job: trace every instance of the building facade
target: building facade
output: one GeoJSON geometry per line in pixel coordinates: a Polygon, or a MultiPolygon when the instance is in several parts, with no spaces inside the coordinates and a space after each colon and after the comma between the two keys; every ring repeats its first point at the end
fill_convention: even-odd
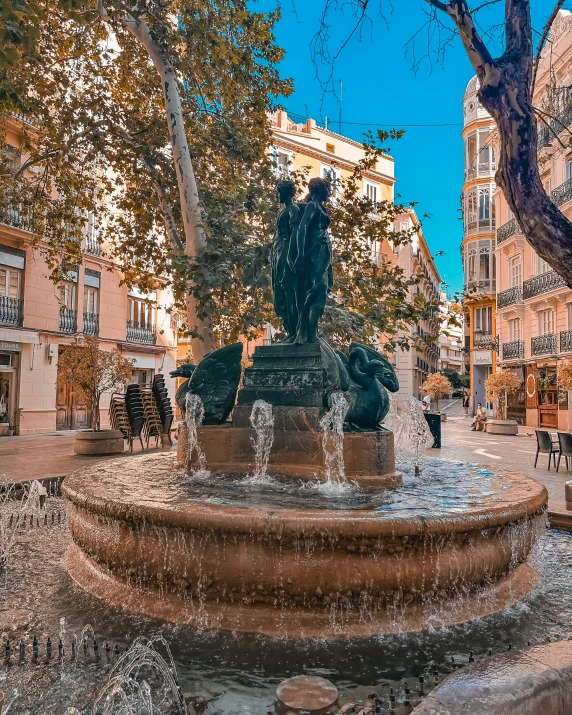
{"type": "MultiPolygon", "coordinates": [[[[394,355],[394,363],[400,386],[400,393],[421,399],[421,385],[431,373],[438,372],[441,368],[439,340],[441,329],[440,318],[436,311],[434,320],[421,320],[415,327],[416,343],[408,350],[398,348],[394,355]]],[[[413,301],[415,296],[421,294],[429,301],[440,301],[441,278],[421,228],[416,228],[410,243],[395,246],[390,260],[403,269],[406,276],[416,274],[420,276],[419,284],[410,288],[410,297],[413,301]]],[[[409,231],[420,225],[413,209],[395,219],[395,231],[409,231]]]]}
{"type": "MultiPolygon", "coordinates": [[[[58,356],[75,337],[87,334],[98,336],[101,349],[119,349],[124,357],[134,360],[133,381],[149,384],[156,373],[163,373],[172,400],[174,400],[174,383],[168,372],[175,369],[177,345],[168,310],[172,304],[170,291],[160,289],[146,296],[121,284],[122,276],[105,256],[105,247],[98,241],[97,228],[92,219],[87,222],[82,243],[83,263],[69,271],[62,286],[57,286],[48,278],[49,270],[42,256],[41,245],[33,243],[33,234],[26,216],[14,206],[0,216],[0,435],[7,433],[8,418],[17,410],[22,410],[15,427],[18,434],[49,433],[58,430],[88,428],[90,417],[84,401],[73,389],[57,384],[58,356]]],[[[8,149],[15,162],[20,162],[21,119],[5,116],[8,149]]],[[[107,409],[110,395],[102,397],[102,427],[108,424],[107,409]]]]}
{"type": "MultiPolygon", "coordinates": [[[[509,416],[532,427],[536,426],[569,429],[571,424],[568,392],[558,389],[557,370],[560,361],[572,359],[572,292],[556,272],[538,256],[525,239],[518,223],[512,215],[502,192],[498,191],[496,197],[499,220],[496,251],[497,269],[497,320],[500,348],[500,366],[515,371],[522,379],[522,390],[510,397],[509,416]]],[[[538,124],[538,160],[542,182],[552,201],[572,220],[572,148],[570,144],[570,133],[572,126],[572,13],[561,9],[552,28],[538,68],[533,105],[548,112],[538,124]]]]}
{"type": "Polygon", "coordinates": [[[479,102],[477,97],[478,83],[474,76],[468,84],[463,99],[464,129],[462,134],[464,145],[464,179],[462,197],[463,223],[463,238],[461,248],[464,272],[465,350],[469,357],[468,366],[470,372],[473,412],[479,402],[492,414],[492,406],[486,404],[484,383],[487,377],[496,369],[498,344],[496,322],[496,274],[495,255],[497,218],[494,198],[496,189],[494,178],[496,167],[493,141],[495,124],[479,102]]]}
{"type": "Polygon", "coordinates": [[[453,369],[461,375],[465,373],[464,340],[464,322],[462,310],[459,310],[459,304],[451,301],[443,291],[441,294],[441,302],[442,306],[441,313],[441,330],[439,337],[438,345],[440,354],[440,369],[453,369]],[[450,314],[455,314],[457,325],[453,325],[449,319],[450,314]]]}

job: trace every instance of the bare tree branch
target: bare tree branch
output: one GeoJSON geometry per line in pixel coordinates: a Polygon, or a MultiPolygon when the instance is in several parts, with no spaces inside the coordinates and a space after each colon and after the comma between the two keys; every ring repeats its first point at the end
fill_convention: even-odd
{"type": "Polygon", "coordinates": [[[564,4],[565,0],[558,0],[546,24],[545,25],[539,42],[537,48],[536,56],[534,61],[533,72],[531,82],[531,95],[533,94],[535,86],[538,69],[540,62],[541,54],[551,28],[560,10],[564,4]]]}

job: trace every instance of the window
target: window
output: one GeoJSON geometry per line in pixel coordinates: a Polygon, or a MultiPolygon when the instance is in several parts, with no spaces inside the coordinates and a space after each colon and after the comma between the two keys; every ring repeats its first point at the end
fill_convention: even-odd
{"type": "Polygon", "coordinates": [[[550,195],[551,189],[551,180],[552,179],[548,178],[542,181],[543,187],[546,193],[550,195]]]}
{"type": "Polygon", "coordinates": [[[544,335],[554,333],[554,311],[550,309],[538,311],[538,335],[544,335]]]}
{"type": "Polygon", "coordinates": [[[339,193],[340,189],[339,180],[340,182],[340,170],[326,165],[322,165],[321,170],[321,174],[322,178],[326,179],[331,182],[332,190],[332,197],[334,197],[339,193]]]}
{"type": "Polygon", "coordinates": [[[98,293],[98,289],[96,288],[85,286],[84,308],[84,312],[92,314],[98,314],[98,308],[99,302],[98,293]]]}
{"type": "Polygon", "coordinates": [[[509,287],[514,287],[522,285],[522,266],[521,255],[515,257],[509,258],[509,287]]]}
{"type": "Polygon", "coordinates": [[[477,283],[477,273],[476,252],[476,248],[469,248],[467,256],[467,271],[468,283],[477,283]]]}
{"type": "Polygon", "coordinates": [[[61,291],[61,307],[68,309],[76,309],[76,298],[77,294],[76,287],[76,283],[74,282],[65,281],[62,286],[61,291]]]}
{"type": "Polygon", "coordinates": [[[489,143],[491,135],[491,131],[487,129],[478,131],[479,148],[478,151],[478,165],[479,175],[488,175],[495,167],[494,149],[489,143]]]}
{"type": "Polygon", "coordinates": [[[569,180],[572,179],[572,162],[570,159],[566,159],[565,162],[565,180],[569,180]]]}
{"type": "Polygon", "coordinates": [[[474,169],[475,167],[477,151],[477,137],[476,133],[473,133],[467,136],[466,145],[465,167],[467,171],[467,175],[470,176],[470,169],[474,169]]]}
{"type": "Polygon", "coordinates": [[[381,196],[380,188],[378,184],[368,181],[364,181],[363,189],[364,191],[364,195],[373,202],[376,203],[380,200],[381,196]]]}
{"type": "Polygon", "coordinates": [[[285,178],[289,177],[293,157],[292,153],[282,149],[274,148],[273,154],[274,168],[274,172],[278,177],[285,178]]]}
{"type": "Polygon", "coordinates": [[[130,297],[128,305],[129,315],[129,319],[140,328],[152,328],[155,322],[154,317],[154,306],[150,304],[146,301],[138,298],[130,297]]]}
{"type": "Polygon", "coordinates": [[[465,226],[467,231],[474,230],[477,226],[477,194],[476,189],[472,189],[467,193],[465,209],[465,226]]]}
{"type": "Polygon", "coordinates": [[[490,225],[491,213],[491,208],[490,189],[481,187],[479,189],[479,227],[486,227],[490,225]]]}
{"type": "Polygon", "coordinates": [[[520,341],[522,333],[521,330],[521,321],[519,318],[508,320],[509,336],[509,342],[520,341]]]}
{"type": "Polygon", "coordinates": [[[16,299],[20,297],[21,277],[22,272],[18,269],[3,267],[0,266],[0,297],[7,297],[16,299]]]}
{"type": "Polygon", "coordinates": [[[567,324],[568,330],[572,330],[572,303],[568,303],[567,305],[566,303],[567,319],[567,324]]]}
{"type": "Polygon", "coordinates": [[[479,248],[479,282],[484,282],[490,280],[490,260],[491,256],[489,248],[479,248]]]}
{"type": "Polygon", "coordinates": [[[479,307],[475,308],[474,317],[474,329],[475,333],[492,334],[492,306],[486,306],[484,307],[479,307]]]}
{"type": "Polygon", "coordinates": [[[539,256],[538,255],[536,256],[537,262],[537,275],[545,274],[546,273],[552,270],[549,264],[543,259],[539,256]]]}

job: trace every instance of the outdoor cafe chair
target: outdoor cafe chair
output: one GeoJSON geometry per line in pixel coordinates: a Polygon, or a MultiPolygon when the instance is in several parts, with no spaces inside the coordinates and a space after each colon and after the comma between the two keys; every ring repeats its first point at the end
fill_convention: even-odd
{"type": "Polygon", "coordinates": [[[562,456],[565,456],[566,468],[569,472],[570,468],[569,463],[569,458],[572,458],[572,434],[565,432],[558,432],[558,438],[560,451],[558,455],[557,468],[558,472],[560,463],[562,456]]]}
{"type": "Polygon", "coordinates": [[[555,469],[556,467],[556,455],[560,453],[560,446],[554,441],[553,441],[549,432],[545,430],[535,430],[537,441],[537,448],[534,466],[536,469],[539,454],[544,453],[548,454],[548,471],[550,471],[550,466],[551,460],[553,457],[555,469]]]}

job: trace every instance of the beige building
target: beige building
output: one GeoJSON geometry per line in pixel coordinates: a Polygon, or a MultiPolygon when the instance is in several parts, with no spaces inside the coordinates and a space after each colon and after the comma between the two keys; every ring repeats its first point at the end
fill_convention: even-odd
{"type": "Polygon", "coordinates": [[[458,310],[459,304],[455,304],[447,298],[446,294],[442,292],[441,297],[442,308],[441,311],[441,330],[439,337],[438,345],[440,354],[440,369],[453,369],[461,374],[465,374],[465,358],[463,350],[464,342],[464,321],[462,311],[458,310]],[[453,313],[456,315],[456,321],[460,325],[452,325],[447,317],[453,313]]]}
{"type": "MultiPolygon", "coordinates": [[[[441,329],[439,317],[436,312],[434,320],[421,320],[415,328],[417,347],[413,347],[409,350],[398,349],[394,355],[394,362],[400,385],[400,393],[421,399],[421,385],[431,373],[438,372],[441,367],[438,337],[441,329]]],[[[423,294],[427,300],[439,301],[441,278],[430,250],[421,229],[417,228],[410,243],[394,246],[391,260],[404,270],[405,275],[421,274],[421,280],[419,284],[410,288],[411,301],[416,295],[423,294]]],[[[409,231],[419,224],[414,211],[411,210],[396,218],[395,231],[409,231]]]]}
{"type": "MultiPolygon", "coordinates": [[[[98,335],[102,348],[118,348],[125,357],[134,360],[133,380],[148,384],[156,373],[163,373],[173,401],[174,397],[174,382],[167,373],[175,368],[177,346],[167,309],[172,303],[169,291],[161,288],[149,296],[120,285],[122,277],[113,267],[98,239],[96,226],[91,219],[85,229],[82,264],[70,271],[62,287],[56,286],[48,277],[49,271],[38,246],[32,246],[33,235],[25,214],[14,207],[0,216],[0,435],[7,432],[7,418],[18,408],[22,409],[17,428],[18,434],[47,433],[61,430],[89,427],[89,414],[80,396],[69,389],[57,386],[58,356],[75,337],[84,334],[98,335]]],[[[5,116],[8,150],[13,162],[20,164],[21,119],[5,116]]],[[[107,408],[110,396],[103,396],[102,424],[108,424],[107,408]]]]}
{"type": "Polygon", "coordinates": [[[495,307],[496,280],[495,247],[497,217],[494,199],[496,189],[494,178],[496,169],[495,154],[493,144],[494,122],[479,102],[477,96],[478,84],[475,76],[468,83],[463,100],[464,127],[463,131],[464,153],[463,212],[463,237],[461,249],[464,269],[465,351],[469,358],[467,366],[471,379],[470,392],[474,411],[478,403],[484,404],[492,415],[492,405],[486,404],[484,383],[486,379],[496,368],[498,346],[495,307]]]}
{"type": "MultiPolygon", "coordinates": [[[[572,359],[572,292],[563,281],[535,252],[525,239],[501,192],[496,193],[498,223],[496,255],[497,267],[497,322],[500,346],[500,366],[516,371],[522,379],[522,390],[512,397],[508,415],[528,425],[567,429],[571,427],[568,392],[559,389],[556,369],[562,360],[572,359]]],[[[533,104],[546,110],[553,118],[546,116],[539,123],[538,160],[542,180],[553,201],[568,217],[572,219],[572,148],[570,142],[572,123],[572,13],[561,9],[552,28],[539,67],[533,104]]]]}

